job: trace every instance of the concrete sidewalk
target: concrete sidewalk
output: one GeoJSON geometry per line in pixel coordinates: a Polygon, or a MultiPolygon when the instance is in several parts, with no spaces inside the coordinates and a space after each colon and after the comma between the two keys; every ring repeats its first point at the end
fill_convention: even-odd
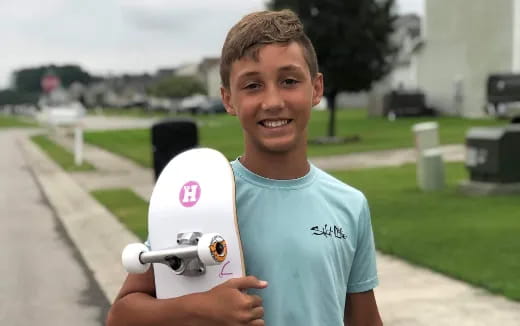
{"type": "MultiPolygon", "coordinates": [[[[131,234],[105,209],[89,196],[88,191],[101,188],[129,187],[148,200],[153,184],[153,175],[151,170],[142,168],[127,160],[92,146],[85,145],[85,159],[90,161],[100,170],[96,172],[68,174],[61,170],[27,139],[20,139],[20,144],[31,158],[31,166],[64,225],[81,252],[109,300],[113,299],[124,277],[124,273],[120,263],[120,253],[125,244],[138,240],[131,234]]],[[[393,326],[422,325],[459,325],[464,326],[485,325],[520,326],[520,304],[492,294],[425,269],[413,266],[401,260],[389,256],[378,254],[378,266],[381,284],[376,290],[377,299],[385,324],[393,326]]],[[[341,157],[313,159],[314,164],[324,168],[361,168],[404,164],[413,161],[413,149],[346,155],[341,157]]],[[[444,153],[451,153],[446,160],[463,160],[463,146],[444,147],[444,153]]],[[[64,146],[71,146],[70,140],[59,140],[64,146]]]]}

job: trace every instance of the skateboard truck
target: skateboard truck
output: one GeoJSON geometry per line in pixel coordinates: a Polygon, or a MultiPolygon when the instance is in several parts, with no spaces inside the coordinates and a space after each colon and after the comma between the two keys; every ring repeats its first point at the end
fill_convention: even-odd
{"type": "Polygon", "coordinates": [[[123,251],[122,256],[122,262],[127,272],[132,273],[145,273],[149,268],[151,263],[161,263],[170,267],[177,275],[192,276],[198,276],[203,275],[206,271],[206,266],[220,264],[226,259],[227,253],[227,247],[226,242],[220,234],[213,233],[203,234],[199,232],[188,232],[177,234],[178,247],[154,251],[150,251],[148,247],[141,243],[128,244],[123,251]]]}

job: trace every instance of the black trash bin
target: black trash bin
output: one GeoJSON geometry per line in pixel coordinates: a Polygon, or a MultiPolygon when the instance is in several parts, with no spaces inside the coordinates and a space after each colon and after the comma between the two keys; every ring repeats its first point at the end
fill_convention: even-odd
{"type": "Polygon", "coordinates": [[[466,141],[467,152],[466,159],[466,166],[470,173],[470,179],[473,181],[497,183],[520,183],[520,125],[516,124],[512,124],[502,128],[486,128],[480,127],[470,129],[467,134],[466,141]]]}
{"type": "Polygon", "coordinates": [[[159,122],[153,125],[151,131],[151,136],[153,159],[155,178],[157,179],[163,169],[172,158],[178,154],[184,151],[198,146],[198,132],[196,122],[189,119],[167,119],[159,122]]]}

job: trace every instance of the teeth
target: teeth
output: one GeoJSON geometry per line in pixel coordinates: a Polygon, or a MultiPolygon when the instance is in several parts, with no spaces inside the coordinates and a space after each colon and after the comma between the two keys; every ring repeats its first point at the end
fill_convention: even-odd
{"type": "Polygon", "coordinates": [[[266,127],[271,128],[280,127],[284,125],[288,124],[289,120],[279,120],[275,121],[264,121],[264,123],[263,123],[266,127]]]}

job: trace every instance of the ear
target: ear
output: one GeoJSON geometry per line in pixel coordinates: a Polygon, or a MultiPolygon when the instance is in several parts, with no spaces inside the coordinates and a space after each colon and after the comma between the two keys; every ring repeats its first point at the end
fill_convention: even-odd
{"type": "Polygon", "coordinates": [[[313,78],[312,83],[313,89],[312,106],[319,104],[323,96],[324,86],[323,78],[323,74],[321,73],[317,73],[317,75],[313,78]]]}
{"type": "Polygon", "coordinates": [[[234,116],[236,115],[236,112],[231,102],[231,93],[229,89],[223,86],[221,86],[221,95],[222,101],[227,113],[234,116]]]}

